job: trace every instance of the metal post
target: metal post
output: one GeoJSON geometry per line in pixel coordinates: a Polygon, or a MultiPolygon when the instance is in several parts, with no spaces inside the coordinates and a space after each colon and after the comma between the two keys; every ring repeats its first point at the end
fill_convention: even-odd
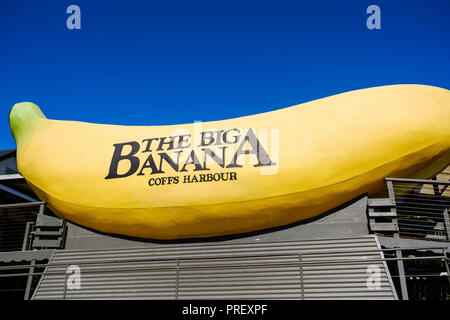
{"type": "Polygon", "coordinates": [[[46,203],[44,202],[43,202],[40,204],[39,213],[37,214],[42,215],[43,215],[45,210],[46,203]]]}
{"type": "Polygon", "coordinates": [[[28,250],[28,245],[30,236],[30,232],[31,228],[30,225],[34,222],[30,221],[26,223],[25,233],[24,236],[22,248],[22,251],[24,251],[28,250]]]}
{"type": "Polygon", "coordinates": [[[448,278],[450,284],[450,269],[448,264],[448,260],[446,248],[444,247],[441,249],[443,250],[444,262],[447,274],[447,278],[448,278]]]}
{"type": "Polygon", "coordinates": [[[396,256],[398,260],[397,259],[398,272],[401,290],[402,296],[402,300],[409,300],[408,294],[406,281],[404,267],[403,260],[399,260],[403,258],[402,256],[402,252],[400,250],[396,250],[396,256]]]}
{"type": "MultiPolygon", "coordinates": [[[[436,196],[440,196],[441,195],[439,191],[439,185],[437,184],[432,184],[434,193],[436,196]]],[[[437,181],[436,175],[435,177],[434,177],[430,180],[434,180],[437,181]]]]}
{"type": "MultiPolygon", "coordinates": [[[[449,219],[448,210],[447,208],[444,208],[443,215],[445,228],[446,230],[446,236],[448,242],[450,239],[450,223],[449,219]]],[[[435,196],[440,197],[443,193],[445,190],[445,189],[441,192],[440,192],[438,184],[433,184],[433,188],[434,190],[435,196]]],[[[433,179],[433,180],[437,180],[435,176],[433,179]]]]}
{"type": "Polygon", "coordinates": [[[178,294],[179,280],[179,267],[180,263],[179,258],[177,258],[176,273],[176,281],[175,296],[175,300],[179,299],[178,298],[178,294]]]}
{"type": "MultiPolygon", "coordinates": [[[[406,283],[402,253],[401,250],[396,250],[395,253],[396,253],[398,273],[401,291],[402,300],[409,300],[407,288],[407,283],[406,283]]],[[[389,198],[393,199],[394,206],[394,210],[396,210],[395,193],[392,181],[388,180],[387,182],[387,186],[389,198]]],[[[399,233],[398,231],[393,234],[394,239],[400,239],[399,233]]],[[[398,226],[398,222],[397,217],[391,219],[393,223],[398,226]]],[[[394,248],[398,247],[396,242],[394,248]]]]}
{"type": "Polygon", "coordinates": [[[31,264],[29,268],[29,275],[27,281],[26,289],[25,291],[24,300],[29,300],[30,296],[31,287],[32,283],[34,270],[35,266],[35,259],[31,259],[31,264]]]}
{"type": "Polygon", "coordinates": [[[303,273],[302,256],[300,252],[299,254],[299,266],[300,278],[301,296],[301,300],[304,300],[304,288],[303,273]]]}
{"type": "Polygon", "coordinates": [[[393,186],[393,182],[391,180],[387,180],[386,183],[387,183],[388,197],[395,200],[395,194],[393,186]]]}
{"type": "Polygon", "coordinates": [[[66,268],[65,277],[64,284],[63,299],[64,300],[66,300],[67,283],[68,277],[68,269],[69,265],[67,263],[66,268]]]}
{"type": "Polygon", "coordinates": [[[450,222],[448,208],[445,208],[443,214],[445,227],[446,231],[447,241],[450,241],[450,222]]]}

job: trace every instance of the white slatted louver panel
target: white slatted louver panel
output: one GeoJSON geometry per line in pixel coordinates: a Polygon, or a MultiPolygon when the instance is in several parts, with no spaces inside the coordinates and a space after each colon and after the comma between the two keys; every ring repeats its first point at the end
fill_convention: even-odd
{"type": "Polygon", "coordinates": [[[110,250],[56,250],[52,259],[34,294],[33,299],[244,299],[397,299],[390,277],[375,236],[364,236],[357,238],[236,244],[170,245],[148,248],[137,248],[110,250]],[[68,265],[76,265],[80,267],[81,275],[81,289],[65,289],[66,277],[66,269],[68,265]],[[368,266],[379,272],[379,287],[368,287],[367,282],[369,277],[368,266]]]}

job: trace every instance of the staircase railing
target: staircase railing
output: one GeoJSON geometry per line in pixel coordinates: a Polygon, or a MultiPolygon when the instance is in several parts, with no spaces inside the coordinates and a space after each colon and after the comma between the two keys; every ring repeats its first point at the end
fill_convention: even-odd
{"type": "Polygon", "coordinates": [[[449,217],[450,199],[450,181],[386,178],[389,198],[379,198],[369,199],[368,208],[369,225],[372,232],[384,235],[392,235],[397,237],[450,242],[450,221],[449,217]]]}

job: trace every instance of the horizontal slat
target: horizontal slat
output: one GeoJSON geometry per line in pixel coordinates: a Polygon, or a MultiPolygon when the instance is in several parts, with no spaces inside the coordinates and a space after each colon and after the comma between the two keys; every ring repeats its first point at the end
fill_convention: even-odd
{"type": "Polygon", "coordinates": [[[371,198],[373,199],[368,199],[368,206],[371,207],[393,207],[395,204],[394,200],[390,198],[371,198]]]}
{"type": "Polygon", "coordinates": [[[60,246],[61,242],[61,240],[60,239],[56,240],[50,240],[38,239],[34,239],[33,243],[33,247],[38,247],[53,248],[57,248],[60,246]]]}
{"type": "Polygon", "coordinates": [[[395,232],[393,231],[398,231],[398,225],[393,223],[370,223],[371,230],[374,231],[390,231],[395,232]]]}
{"type": "Polygon", "coordinates": [[[34,201],[34,202],[17,203],[11,204],[1,204],[0,206],[0,210],[3,209],[7,209],[12,208],[12,209],[16,208],[35,207],[45,203],[45,202],[34,201]]]}
{"type": "Polygon", "coordinates": [[[437,185],[450,185],[450,181],[427,180],[419,179],[414,179],[394,178],[385,178],[386,181],[392,181],[396,183],[414,184],[437,185]]]}
{"type": "Polygon", "coordinates": [[[391,211],[374,211],[373,209],[369,209],[369,217],[397,217],[397,214],[395,210],[391,211]]]}
{"type": "Polygon", "coordinates": [[[63,230],[61,229],[56,231],[52,231],[42,230],[39,229],[33,232],[35,236],[61,236],[63,234],[63,230]]]}
{"type": "Polygon", "coordinates": [[[36,220],[36,227],[61,227],[63,224],[64,220],[57,218],[49,216],[43,215],[38,215],[37,219],[36,220]]]}
{"type": "Polygon", "coordinates": [[[305,297],[306,299],[311,298],[317,298],[328,299],[336,297],[336,298],[353,297],[358,297],[358,295],[360,299],[366,299],[366,297],[370,297],[370,296],[374,297],[381,296],[389,296],[390,294],[391,293],[384,291],[372,290],[368,290],[363,294],[360,292],[356,291],[348,292],[313,292],[305,293],[305,297]]]}

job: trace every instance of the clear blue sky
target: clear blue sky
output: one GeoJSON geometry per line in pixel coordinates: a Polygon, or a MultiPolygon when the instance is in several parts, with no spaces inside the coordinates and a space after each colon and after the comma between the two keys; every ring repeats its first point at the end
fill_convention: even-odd
{"type": "Polygon", "coordinates": [[[155,125],[217,120],[273,110],[347,91],[374,86],[404,83],[418,83],[450,88],[450,0],[377,0],[289,1],[279,0],[263,1],[231,0],[185,1],[91,1],[83,0],[59,1],[0,0],[0,149],[14,148],[15,144],[9,131],[8,112],[16,102],[31,101],[39,105],[48,118],[128,125],[155,125]],[[366,25],[366,7],[376,3],[381,9],[381,30],[367,30],[366,25]],[[66,7],[76,3],[81,9],[81,30],[68,30],[66,26],[66,7]]]}

